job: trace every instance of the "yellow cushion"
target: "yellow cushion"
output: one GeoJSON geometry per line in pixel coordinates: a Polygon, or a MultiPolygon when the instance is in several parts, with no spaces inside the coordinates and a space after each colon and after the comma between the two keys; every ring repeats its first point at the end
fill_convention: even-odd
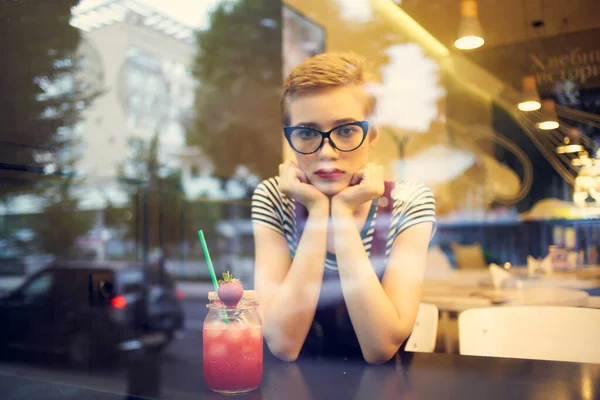
{"type": "Polygon", "coordinates": [[[428,278],[439,278],[447,276],[453,274],[453,267],[448,258],[439,245],[435,245],[430,248],[427,254],[426,263],[425,276],[428,278]]]}
{"type": "Polygon", "coordinates": [[[464,245],[452,242],[451,247],[455,257],[455,262],[457,269],[471,269],[486,268],[487,265],[481,246],[477,243],[470,245],[464,245]]]}

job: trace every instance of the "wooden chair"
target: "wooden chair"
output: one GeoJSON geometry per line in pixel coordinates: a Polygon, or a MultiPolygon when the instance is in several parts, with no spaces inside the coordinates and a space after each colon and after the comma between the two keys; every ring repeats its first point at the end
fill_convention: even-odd
{"type": "Polygon", "coordinates": [[[469,355],[562,361],[600,363],[600,347],[597,342],[600,337],[600,310],[574,307],[532,306],[521,306],[517,307],[502,307],[471,309],[459,314],[459,354],[469,355]]]}
{"type": "Polygon", "coordinates": [[[434,351],[436,343],[439,313],[438,308],[434,305],[425,303],[421,303],[419,309],[412,334],[409,338],[405,347],[405,351],[416,352],[426,352],[430,353],[434,351]]]}
{"type": "Polygon", "coordinates": [[[588,299],[588,308],[593,308],[600,309],[600,296],[590,296],[588,299]]]}

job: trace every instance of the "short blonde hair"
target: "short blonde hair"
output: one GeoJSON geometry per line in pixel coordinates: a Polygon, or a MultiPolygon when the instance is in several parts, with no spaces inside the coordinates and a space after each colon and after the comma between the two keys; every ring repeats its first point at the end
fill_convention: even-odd
{"type": "MultiPolygon", "coordinates": [[[[321,54],[308,58],[292,69],[284,81],[280,105],[283,126],[289,126],[290,122],[289,105],[290,100],[295,96],[314,91],[349,86],[363,86],[375,82],[375,78],[369,69],[364,58],[354,53],[348,52],[334,52],[321,54]]],[[[365,91],[365,113],[368,117],[375,111],[375,97],[365,91]]]]}

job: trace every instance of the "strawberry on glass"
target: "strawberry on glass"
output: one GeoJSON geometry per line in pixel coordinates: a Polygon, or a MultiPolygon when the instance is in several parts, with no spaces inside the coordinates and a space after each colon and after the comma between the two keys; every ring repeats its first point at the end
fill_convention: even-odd
{"type": "Polygon", "coordinates": [[[243,295],[244,290],[241,282],[237,279],[233,278],[229,271],[224,273],[223,274],[223,278],[219,281],[218,296],[222,303],[229,308],[235,308],[238,303],[241,299],[243,295]]]}
{"type": "Polygon", "coordinates": [[[218,292],[209,292],[209,312],[204,322],[203,333],[203,360],[204,378],[208,388],[216,392],[228,394],[243,393],[256,389],[262,381],[263,367],[263,341],[261,321],[257,310],[256,295],[255,291],[244,291],[241,283],[227,272],[220,283],[218,292]]]}

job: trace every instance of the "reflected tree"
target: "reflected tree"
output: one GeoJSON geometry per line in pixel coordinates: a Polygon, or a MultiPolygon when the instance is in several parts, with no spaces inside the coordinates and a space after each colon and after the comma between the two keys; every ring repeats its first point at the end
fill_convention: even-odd
{"type": "Polygon", "coordinates": [[[119,208],[109,207],[110,212],[106,214],[107,220],[107,225],[126,225],[125,239],[139,240],[137,232],[141,232],[143,222],[138,218],[133,218],[126,212],[130,209],[144,219],[144,208],[146,209],[145,216],[147,224],[146,234],[148,235],[150,248],[160,247],[161,244],[172,245],[177,244],[180,220],[180,212],[183,202],[183,194],[181,188],[181,171],[168,168],[160,162],[159,153],[159,136],[157,132],[150,141],[145,141],[139,138],[133,138],[129,141],[130,155],[126,161],[119,167],[119,174],[120,178],[136,185],[137,189],[130,197],[130,204],[119,212],[119,208]]]}
{"type": "Polygon", "coordinates": [[[97,94],[87,90],[78,72],[83,64],[77,53],[81,37],[79,30],[70,25],[71,8],[77,5],[80,0],[59,0],[48,2],[28,1],[0,1],[0,53],[2,57],[0,69],[0,201],[5,201],[14,195],[27,193],[42,195],[45,199],[41,214],[32,221],[41,250],[61,258],[72,256],[77,237],[87,234],[93,225],[94,216],[78,209],[78,200],[72,197],[71,191],[76,179],[72,168],[78,156],[75,130],[83,112],[97,94]]]}
{"type": "Polygon", "coordinates": [[[69,24],[72,7],[78,4],[78,0],[28,1],[0,1],[0,53],[3,59],[0,63],[0,151],[1,169],[11,171],[9,175],[2,175],[0,183],[0,199],[6,199],[7,194],[31,190],[32,185],[46,178],[48,174],[58,171],[71,164],[71,150],[75,148],[73,130],[83,111],[95,96],[86,92],[83,82],[79,81],[76,73],[80,65],[76,53],[80,40],[80,32],[69,24]],[[26,185],[12,185],[8,183],[20,182],[25,178],[26,185]]]}
{"type": "Polygon", "coordinates": [[[223,1],[210,15],[210,28],[197,32],[198,51],[193,66],[193,74],[198,83],[195,99],[195,116],[187,132],[187,144],[200,146],[215,167],[215,175],[222,178],[230,178],[238,165],[244,165],[260,177],[273,176],[282,157],[282,140],[279,111],[279,99],[281,88],[281,2],[277,0],[240,0],[235,2],[223,1]]]}
{"type": "Polygon", "coordinates": [[[71,189],[74,183],[73,178],[68,178],[63,184],[47,191],[47,204],[43,209],[41,215],[34,222],[38,245],[43,252],[54,255],[58,259],[78,258],[82,255],[77,254],[76,239],[85,236],[93,227],[95,220],[95,212],[82,211],[78,207],[78,200],[71,195],[71,189]]]}

